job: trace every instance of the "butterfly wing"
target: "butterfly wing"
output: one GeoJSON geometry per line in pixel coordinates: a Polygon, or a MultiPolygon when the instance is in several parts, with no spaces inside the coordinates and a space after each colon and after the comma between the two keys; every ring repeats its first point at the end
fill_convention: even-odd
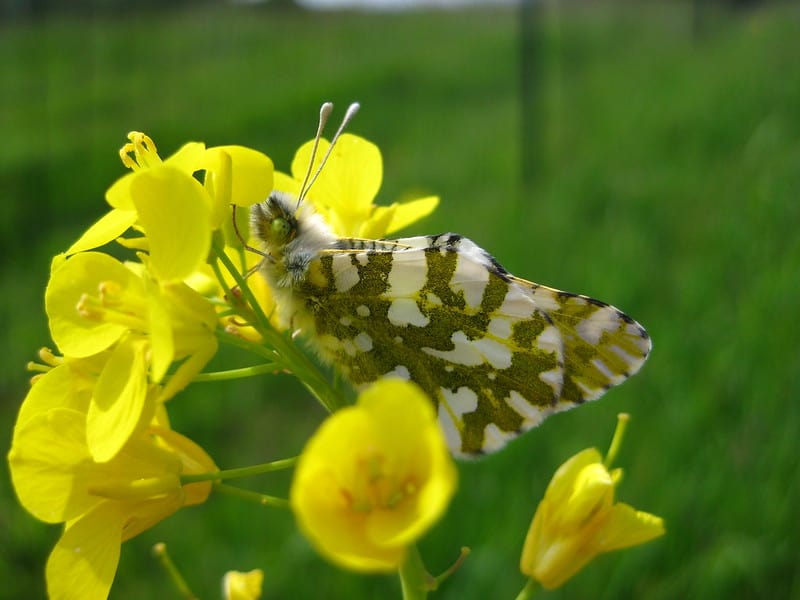
{"type": "Polygon", "coordinates": [[[310,265],[309,276],[296,289],[305,306],[310,341],[356,385],[393,375],[415,381],[433,400],[452,451],[458,455],[471,455],[495,451],[517,435],[539,424],[548,415],[595,398],[639,369],[651,347],[644,329],[615,308],[586,297],[561,292],[514,277],[472,241],[454,234],[375,242],[342,241],[339,248],[324,253],[310,265]]]}

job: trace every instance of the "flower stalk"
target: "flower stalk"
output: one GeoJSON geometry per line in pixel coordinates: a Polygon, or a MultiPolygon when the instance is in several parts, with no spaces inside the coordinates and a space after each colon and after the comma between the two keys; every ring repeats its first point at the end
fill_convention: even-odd
{"type": "Polygon", "coordinates": [[[408,548],[405,560],[402,562],[398,571],[401,583],[402,593],[403,600],[425,600],[428,596],[428,592],[435,587],[436,582],[429,574],[425,568],[422,558],[416,545],[413,545],[408,548]]]}
{"type": "Polygon", "coordinates": [[[187,582],[173,561],[167,549],[166,544],[161,542],[154,545],[152,551],[154,556],[158,559],[159,563],[165,571],[183,600],[197,600],[197,596],[192,591],[187,582]]]}

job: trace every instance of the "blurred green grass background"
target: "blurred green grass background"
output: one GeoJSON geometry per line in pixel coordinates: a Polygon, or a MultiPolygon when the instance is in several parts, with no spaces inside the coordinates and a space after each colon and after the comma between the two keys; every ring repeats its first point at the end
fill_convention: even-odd
{"type": "MultiPolygon", "coordinates": [[[[800,598],[798,563],[800,341],[800,207],[800,41],[797,9],[779,4],[746,13],[712,15],[698,33],[688,4],[567,4],[537,35],[534,94],[523,94],[520,13],[511,9],[395,14],[317,13],[225,6],[115,15],[63,16],[0,26],[0,194],[3,361],[0,365],[0,444],[8,449],[14,417],[28,386],[24,365],[49,338],[42,303],[50,256],[66,248],[104,209],[103,192],[123,171],[116,153],[131,128],[148,132],[166,156],[187,140],[248,145],[265,151],[285,170],[297,146],[312,135],[320,102],[333,99],[340,111],[353,99],[363,108],[350,130],[378,143],[386,161],[380,203],[419,192],[439,193],[442,208],[407,234],[456,231],[474,239],[517,275],[614,303],[649,327],[656,349],[642,373],[597,403],[552,418],[498,455],[461,465],[460,490],[445,518],[420,544],[432,572],[446,569],[464,544],[473,550],[464,565],[433,598],[512,598],[524,583],[516,565],[528,523],[555,467],[584,446],[607,447],[618,411],[634,416],[618,463],[627,473],[618,493],[623,500],[666,518],[668,535],[644,547],[600,558],[549,598],[800,598]]],[[[149,550],[163,540],[200,598],[215,598],[225,569],[265,569],[264,598],[400,597],[396,578],[347,574],[321,561],[295,530],[290,514],[215,496],[206,505],[181,512],[125,545],[111,598],[177,598],[149,550]]],[[[289,376],[224,384],[195,384],[171,403],[174,427],[202,443],[223,469],[293,455],[325,415],[289,376]]],[[[4,462],[0,490],[0,598],[43,598],[43,565],[60,529],[35,522],[16,503],[4,462]]],[[[247,484],[265,493],[286,494],[286,474],[255,479],[247,484]]]]}

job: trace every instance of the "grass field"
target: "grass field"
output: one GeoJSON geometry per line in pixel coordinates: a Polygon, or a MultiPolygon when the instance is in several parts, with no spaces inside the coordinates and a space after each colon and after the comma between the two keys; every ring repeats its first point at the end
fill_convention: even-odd
{"type": "MultiPolygon", "coordinates": [[[[600,3],[565,10],[544,40],[537,94],[524,106],[520,96],[519,15],[511,10],[391,15],[277,13],[235,6],[167,14],[65,18],[0,27],[0,203],[3,345],[7,357],[0,365],[0,445],[8,449],[15,412],[28,387],[24,365],[49,338],[42,300],[50,259],[104,211],[103,192],[123,171],[116,153],[131,128],[148,132],[165,156],[190,139],[259,147],[285,170],[297,145],[311,137],[320,101],[363,103],[351,130],[376,142],[384,153],[383,203],[417,192],[439,193],[442,207],[408,234],[456,231],[477,241],[517,275],[612,302],[648,326],[656,349],[643,372],[596,404],[554,417],[495,457],[460,465],[460,488],[448,514],[419,545],[430,570],[443,571],[466,545],[473,554],[433,598],[513,598],[525,582],[516,565],[528,523],[555,467],[584,446],[607,447],[618,411],[631,412],[633,419],[618,464],[626,469],[620,498],[666,519],[668,535],[648,546],[601,558],[548,598],[800,598],[799,525],[795,510],[800,503],[800,317],[800,76],[796,10],[784,7],[710,19],[703,34],[694,36],[688,6],[639,8],[600,3]]],[[[185,510],[125,545],[111,598],[177,598],[149,551],[154,542],[164,541],[200,598],[215,598],[225,569],[265,569],[264,598],[399,598],[397,578],[352,576],[321,561],[296,531],[290,514],[215,496],[204,507],[185,510]]],[[[195,384],[170,405],[175,427],[201,443],[224,469],[292,455],[325,415],[290,377],[267,377],[230,384],[195,384]]],[[[0,598],[43,597],[43,564],[60,531],[34,521],[16,503],[5,466],[0,485],[0,598]]],[[[250,485],[264,493],[286,494],[289,478],[284,475],[255,478],[250,485]]]]}

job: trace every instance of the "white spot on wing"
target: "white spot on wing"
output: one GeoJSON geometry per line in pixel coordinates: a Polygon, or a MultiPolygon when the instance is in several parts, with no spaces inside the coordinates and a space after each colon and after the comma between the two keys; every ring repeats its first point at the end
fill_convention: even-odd
{"type": "Polygon", "coordinates": [[[574,379],[576,384],[580,389],[582,393],[583,398],[588,401],[594,400],[598,398],[603,394],[604,390],[590,387],[586,385],[578,379],[574,379]]]}
{"type": "Polygon", "coordinates": [[[440,403],[438,407],[438,421],[445,435],[449,449],[456,454],[460,453],[461,443],[460,424],[456,424],[453,417],[445,404],[440,403]]]}
{"type": "Polygon", "coordinates": [[[373,342],[371,337],[365,332],[361,332],[354,338],[354,342],[358,349],[364,352],[369,352],[373,347],[373,342]]]}
{"type": "Polygon", "coordinates": [[[558,302],[556,292],[552,289],[540,286],[541,287],[532,288],[530,293],[532,294],[533,300],[538,308],[546,312],[556,312],[560,310],[560,306],[558,302]]]}
{"type": "Polygon", "coordinates": [[[641,339],[642,343],[646,346],[650,346],[650,339],[642,337],[643,329],[641,326],[636,323],[626,323],[625,328],[625,332],[633,337],[641,339]]]}
{"type": "Polygon", "coordinates": [[[509,397],[506,400],[507,404],[519,414],[523,418],[524,422],[523,427],[527,429],[537,426],[542,421],[543,417],[540,409],[529,402],[516,390],[511,390],[509,397]]]}
{"type": "Polygon", "coordinates": [[[413,296],[423,288],[427,280],[427,263],[424,252],[396,252],[392,255],[392,264],[387,278],[388,288],[388,295],[394,298],[413,296]]]}
{"type": "Polygon", "coordinates": [[[397,377],[406,380],[410,380],[411,378],[410,373],[405,365],[398,365],[391,371],[388,372],[383,376],[388,377],[397,377]]]}
{"type": "Polygon", "coordinates": [[[496,337],[503,339],[508,339],[511,337],[512,329],[512,321],[506,318],[500,316],[492,318],[488,325],[488,333],[496,337]]]}
{"type": "Polygon", "coordinates": [[[515,283],[511,283],[508,287],[504,300],[497,312],[497,313],[521,319],[525,319],[533,315],[537,307],[537,303],[535,303],[529,290],[515,283]]]}
{"type": "Polygon", "coordinates": [[[579,322],[576,327],[577,334],[587,342],[592,345],[597,345],[603,333],[613,331],[617,329],[619,325],[619,321],[615,318],[611,318],[609,309],[605,308],[599,308],[588,317],[579,322]]]}
{"type": "Polygon", "coordinates": [[[422,351],[430,355],[438,357],[453,363],[468,366],[477,366],[483,363],[483,358],[477,348],[470,342],[462,331],[457,331],[452,335],[451,339],[455,347],[451,350],[445,351],[424,347],[423,346],[422,351]]]}
{"type": "Polygon", "coordinates": [[[438,357],[453,363],[468,366],[477,366],[485,362],[497,369],[505,369],[511,366],[512,352],[508,347],[492,339],[482,338],[470,341],[462,331],[456,331],[451,338],[454,348],[446,351],[423,347],[422,351],[430,355],[438,357]]]}
{"type": "Polygon", "coordinates": [[[359,276],[358,271],[351,263],[349,254],[338,254],[333,257],[332,271],[333,271],[335,285],[338,292],[345,292],[349,290],[359,282],[359,276]]]}
{"type": "Polygon", "coordinates": [[[595,368],[600,373],[609,380],[609,382],[615,385],[622,382],[625,378],[625,377],[619,374],[614,373],[602,360],[596,358],[591,361],[591,363],[595,368]]]}
{"type": "Polygon", "coordinates": [[[545,352],[553,352],[559,361],[563,361],[563,341],[560,333],[554,325],[549,325],[542,330],[542,331],[536,339],[536,344],[539,349],[545,352]]]}
{"type": "Polygon", "coordinates": [[[428,317],[422,314],[415,300],[408,298],[395,298],[389,307],[387,315],[390,322],[396,326],[404,326],[413,325],[421,327],[427,326],[431,320],[428,317]]]}
{"type": "Polygon", "coordinates": [[[431,292],[427,292],[425,296],[425,300],[432,305],[441,306],[443,303],[439,296],[431,292]]]}
{"type": "Polygon", "coordinates": [[[365,305],[359,305],[356,309],[356,313],[361,317],[366,317],[370,316],[370,309],[365,305]]]}
{"type": "Polygon", "coordinates": [[[554,393],[554,397],[558,398],[561,394],[563,382],[563,369],[557,366],[550,370],[541,372],[539,375],[539,379],[551,387],[554,393]]]}
{"type": "Polygon", "coordinates": [[[472,342],[488,363],[496,369],[506,369],[511,366],[512,358],[512,353],[510,349],[497,341],[487,338],[482,338],[472,342]]]}
{"type": "Polygon", "coordinates": [[[446,402],[454,416],[460,421],[464,414],[474,412],[478,406],[478,398],[476,393],[468,387],[463,386],[458,388],[455,392],[446,388],[441,388],[441,392],[445,403],[446,402]]]}
{"type": "Polygon", "coordinates": [[[474,309],[480,307],[484,292],[489,279],[489,271],[487,267],[487,262],[481,250],[473,244],[467,245],[463,239],[457,257],[456,268],[451,279],[450,286],[454,293],[463,292],[467,307],[474,309]]]}
{"type": "Polygon", "coordinates": [[[500,449],[510,440],[517,435],[513,432],[505,432],[499,429],[494,423],[489,423],[484,430],[484,442],[482,448],[484,452],[490,453],[500,449]]]}
{"type": "Polygon", "coordinates": [[[617,345],[611,345],[606,348],[618,356],[627,364],[632,365],[636,365],[643,360],[639,357],[635,357],[626,352],[626,351],[617,345]]]}
{"type": "Polygon", "coordinates": [[[342,340],[341,345],[342,343],[342,348],[347,355],[352,357],[357,354],[358,350],[353,340],[348,339],[342,340]]]}

